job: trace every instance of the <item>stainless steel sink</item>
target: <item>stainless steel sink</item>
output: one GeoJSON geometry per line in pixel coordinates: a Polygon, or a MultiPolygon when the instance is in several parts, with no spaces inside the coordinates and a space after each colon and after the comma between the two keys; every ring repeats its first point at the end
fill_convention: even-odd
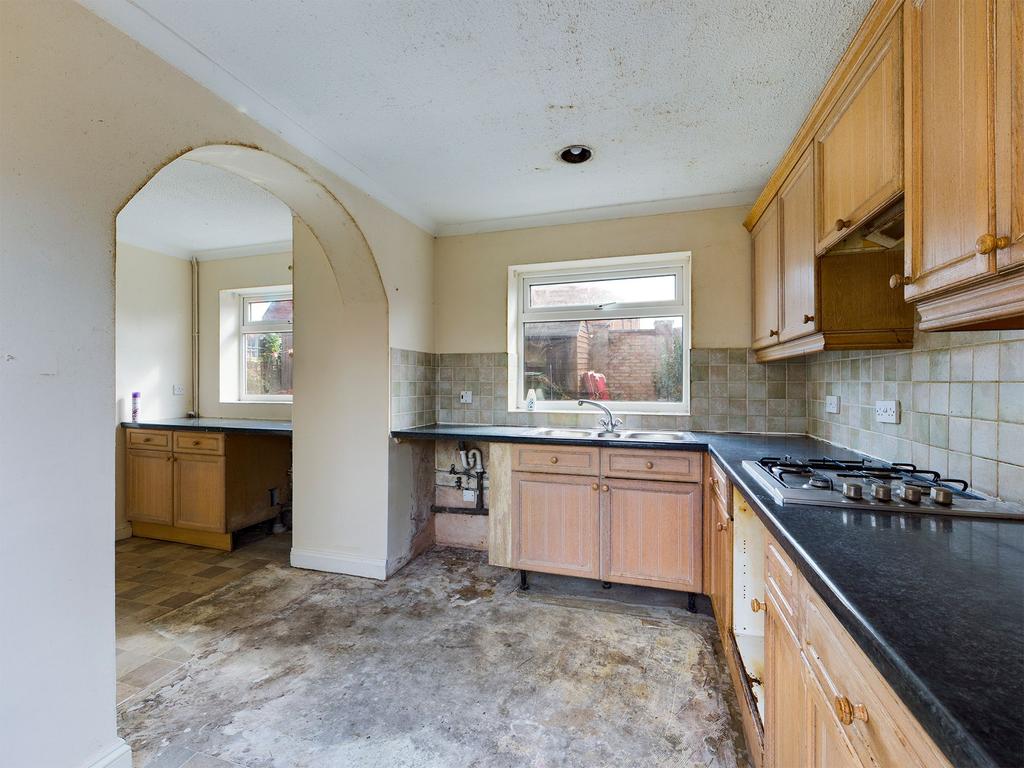
{"type": "Polygon", "coordinates": [[[585,439],[593,439],[599,435],[598,430],[563,428],[539,428],[532,431],[532,435],[556,438],[585,439]]]}
{"type": "Polygon", "coordinates": [[[629,440],[647,441],[684,442],[693,442],[695,439],[692,433],[686,432],[650,431],[631,431],[623,433],[622,437],[629,440]]]}

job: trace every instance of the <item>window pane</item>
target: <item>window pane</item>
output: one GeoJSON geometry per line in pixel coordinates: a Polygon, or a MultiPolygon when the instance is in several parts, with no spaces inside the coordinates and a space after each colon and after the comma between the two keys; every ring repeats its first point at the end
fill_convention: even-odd
{"type": "Polygon", "coordinates": [[[293,334],[289,332],[249,333],[243,335],[245,372],[245,395],[283,395],[292,394],[293,346],[293,334]]]}
{"type": "Polygon", "coordinates": [[[291,322],[293,318],[293,299],[281,299],[268,301],[251,301],[246,303],[247,309],[247,315],[246,322],[291,322]]]}
{"type": "Polygon", "coordinates": [[[676,275],[659,275],[655,276],[586,280],[530,286],[530,306],[536,308],[566,307],[601,304],[673,301],[676,296],[676,275]]]}
{"type": "Polygon", "coordinates": [[[600,400],[659,402],[682,402],[683,358],[682,317],[662,317],[601,320],[534,322],[524,324],[523,393],[532,388],[537,391],[538,399],[563,401],[584,398],[600,400]]]}

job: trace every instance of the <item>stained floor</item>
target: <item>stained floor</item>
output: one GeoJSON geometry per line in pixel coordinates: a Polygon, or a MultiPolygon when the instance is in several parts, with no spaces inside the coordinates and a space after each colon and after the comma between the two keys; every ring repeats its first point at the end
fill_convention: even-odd
{"type": "Polygon", "coordinates": [[[731,766],[747,764],[730,684],[712,620],[663,602],[639,606],[629,596],[639,591],[614,590],[616,601],[570,580],[537,577],[530,592],[518,592],[515,573],[488,566],[480,553],[435,548],[385,583],[289,568],[264,555],[246,554],[250,562],[267,561],[210,593],[146,620],[129,619],[145,630],[144,638],[176,665],[119,704],[119,732],[132,745],[136,768],[243,766],[247,768],[517,766],[731,766]]]}

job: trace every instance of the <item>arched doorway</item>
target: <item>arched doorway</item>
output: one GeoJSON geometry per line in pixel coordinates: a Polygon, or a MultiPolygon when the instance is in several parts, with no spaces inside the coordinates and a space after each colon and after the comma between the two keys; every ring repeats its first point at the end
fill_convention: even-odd
{"type": "Polygon", "coordinates": [[[267,190],[291,209],[299,220],[294,278],[297,335],[294,378],[297,395],[292,409],[294,484],[292,565],[374,578],[387,576],[389,367],[387,298],[374,257],[359,227],[341,203],[327,189],[301,168],[265,151],[247,146],[216,144],[188,150],[160,167],[183,158],[232,172],[267,190]]]}

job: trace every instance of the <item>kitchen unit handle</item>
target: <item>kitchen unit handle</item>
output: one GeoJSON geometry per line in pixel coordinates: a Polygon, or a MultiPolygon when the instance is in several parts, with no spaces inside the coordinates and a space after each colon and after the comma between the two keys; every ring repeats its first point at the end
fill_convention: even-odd
{"type": "Polygon", "coordinates": [[[600,489],[604,492],[608,492],[609,491],[609,487],[607,484],[603,484],[600,489]]]}
{"type": "Polygon", "coordinates": [[[769,338],[779,336],[779,330],[777,329],[770,329],[769,332],[769,338]]]}
{"type": "Polygon", "coordinates": [[[558,457],[553,455],[550,459],[550,463],[554,465],[558,463],[558,457]]]}
{"type": "Polygon", "coordinates": [[[1010,246],[1010,238],[1007,236],[997,236],[993,234],[983,234],[977,238],[976,245],[978,254],[987,255],[997,250],[1001,250],[1010,246]]]}
{"type": "Polygon", "coordinates": [[[806,324],[810,323],[814,321],[815,317],[813,314],[804,314],[803,317],[803,323],[806,324]]]}
{"type": "Polygon", "coordinates": [[[845,229],[850,227],[852,222],[848,220],[840,218],[836,220],[835,227],[837,231],[841,231],[845,229]]]}
{"type": "Polygon", "coordinates": [[[144,437],[143,440],[144,443],[148,443],[152,441],[152,437],[144,437]]]}
{"type": "Polygon", "coordinates": [[[843,725],[850,726],[856,718],[868,723],[868,713],[866,707],[860,704],[856,705],[852,704],[846,696],[835,696],[834,701],[834,707],[837,717],[843,725]]]}
{"type": "Polygon", "coordinates": [[[592,490],[596,491],[599,490],[599,484],[597,483],[593,483],[592,486],[592,490]]]}
{"type": "Polygon", "coordinates": [[[913,277],[897,274],[893,274],[889,280],[889,286],[891,289],[895,289],[901,286],[913,284],[914,280],[913,277]]]}
{"type": "Polygon", "coordinates": [[[718,522],[717,521],[716,526],[717,531],[721,532],[725,530],[726,529],[726,525],[722,522],[718,522]]]}
{"type": "Polygon", "coordinates": [[[761,601],[754,597],[751,601],[751,609],[754,613],[763,612],[767,613],[767,604],[761,601]]]}
{"type": "Polygon", "coordinates": [[[201,441],[199,440],[193,440],[192,445],[195,446],[199,446],[201,443],[201,441]]]}
{"type": "Polygon", "coordinates": [[[654,467],[654,463],[651,461],[647,461],[645,465],[647,470],[652,470],[654,467]]]}

